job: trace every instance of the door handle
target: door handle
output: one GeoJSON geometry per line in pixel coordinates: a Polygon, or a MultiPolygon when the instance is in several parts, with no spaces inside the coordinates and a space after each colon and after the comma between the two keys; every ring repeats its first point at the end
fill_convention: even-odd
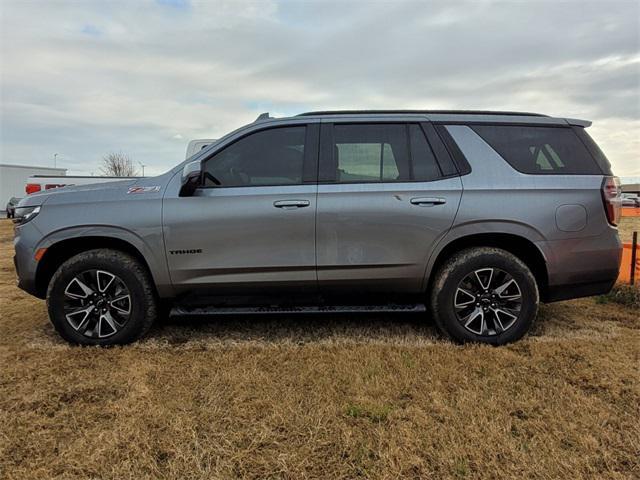
{"type": "Polygon", "coordinates": [[[279,201],[275,201],[273,205],[277,208],[286,209],[290,209],[301,208],[309,206],[310,202],[307,200],[281,200],[279,201]]]}
{"type": "Polygon", "coordinates": [[[421,206],[428,206],[441,205],[446,203],[446,199],[439,197],[415,197],[410,200],[411,204],[421,206]]]}

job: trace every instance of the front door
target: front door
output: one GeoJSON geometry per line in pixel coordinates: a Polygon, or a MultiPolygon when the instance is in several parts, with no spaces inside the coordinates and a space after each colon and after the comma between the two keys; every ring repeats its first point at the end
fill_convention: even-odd
{"type": "Polygon", "coordinates": [[[165,244],[172,282],[178,292],[193,290],[214,295],[263,293],[283,289],[315,290],[317,283],[315,264],[315,220],[317,187],[314,176],[308,179],[308,172],[314,171],[317,164],[318,125],[299,124],[255,131],[218,150],[203,162],[203,183],[191,197],[179,197],[174,189],[165,197],[163,212],[165,244]]]}
{"type": "Polygon", "coordinates": [[[461,197],[461,182],[450,159],[445,165],[438,161],[425,135],[426,126],[416,123],[331,123],[322,123],[320,170],[318,193],[317,244],[318,281],[321,292],[328,293],[344,292],[346,287],[352,293],[383,292],[417,293],[421,290],[428,258],[434,244],[451,228],[461,197]]]}

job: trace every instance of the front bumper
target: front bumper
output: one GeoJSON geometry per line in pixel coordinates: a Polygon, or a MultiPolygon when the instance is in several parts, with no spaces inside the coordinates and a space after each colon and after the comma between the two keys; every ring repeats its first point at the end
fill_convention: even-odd
{"type": "Polygon", "coordinates": [[[40,298],[44,298],[43,294],[38,294],[36,282],[36,276],[38,263],[34,258],[36,239],[40,237],[40,233],[29,223],[15,228],[14,245],[15,252],[14,259],[14,265],[17,277],[17,283],[18,287],[30,294],[40,298]]]}

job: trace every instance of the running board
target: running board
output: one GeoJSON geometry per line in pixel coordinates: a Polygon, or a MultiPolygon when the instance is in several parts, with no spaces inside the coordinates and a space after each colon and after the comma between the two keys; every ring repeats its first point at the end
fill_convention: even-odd
{"type": "Polygon", "coordinates": [[[174,306],[171,310],[170,315],[175,316],[199,316],[222,315],[270,314],[286,314],[349,313],[421,313],[426,312],[426,308],[425,304],[420,303],[416,304],[402,304],[351,306],[317,306],[279,307],[275,306],[263,307],[196,307],[180,305],[174,306]]]}

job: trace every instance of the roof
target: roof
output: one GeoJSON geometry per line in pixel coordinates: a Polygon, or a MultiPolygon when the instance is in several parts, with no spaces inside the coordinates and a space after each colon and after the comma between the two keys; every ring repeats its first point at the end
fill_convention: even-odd
{"type": "MultiPolygon", "coordinates": [[[[119,179],[132,179],[143,178],[139,176],[115,176],[93,175],[62,175],[66,179],[89,178],[95,178],[102,179],[100,178],[119,179]]],[[[61,176],[55,175],[46,175],[37,174],[29,176],[32,178],[56,178],[61,176]]]]}
{"type": "Polygon", "coordinates": [[[373,114],[433,114],[456,115],[489,115],[512,116],[520,116],[547,117],[547,115],[527,112],[501,111],[466,110],[334,110],[332,111],[314,111],[306,112],[296,115],[298,116],[349,115],[364,114],[362,115],[373,114]]]}
{"type": "Polygon", "coordinates": [[[21,168],[27,169],[48,170],[61,172],[59,171],[65,171],[65,173],[68,169],[67,168],[57,167],[49,167],[29,165],[7,164],[0,164],[0,167],[21,168]]]}

